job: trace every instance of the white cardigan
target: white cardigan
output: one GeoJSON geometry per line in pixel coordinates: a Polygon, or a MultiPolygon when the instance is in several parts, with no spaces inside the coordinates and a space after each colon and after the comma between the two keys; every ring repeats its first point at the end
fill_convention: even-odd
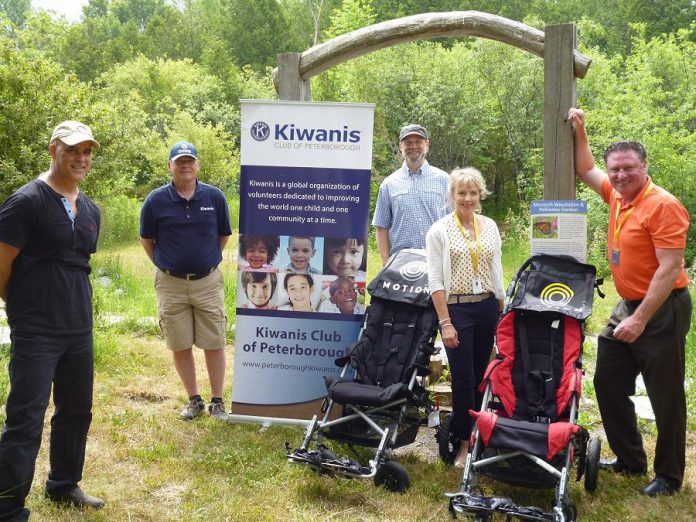
{"type": "MultiPolygon", "coordinates": [[[[428,286],[431,294],[439,290],[444,290],[446,300],[449,296],[451,287],[451,260],[448,237],[446,231],[445,221],[452,218],[452,213],[432,224],[426,236],[426,253],[429,279],[428,286]]],[[[495,240],[493,260],[491,270],[491,276],[495,297],[500,300],[504,300],[505,294],[503,283],[502,256],[502,243],[497,225],[494,220],[482,215],[486,227],[492,226],[495,232],[495,240]]]]}

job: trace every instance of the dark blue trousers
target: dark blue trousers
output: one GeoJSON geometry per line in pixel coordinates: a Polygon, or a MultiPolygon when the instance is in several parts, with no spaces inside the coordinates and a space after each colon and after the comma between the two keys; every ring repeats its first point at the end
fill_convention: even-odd
{"type": "Polygon", "coordinates": [[[0,520],[27,520],[30,511],[23,506],[33,479],[37,454],[40,446],[45,414],[52,388],[55,412],[51,420],[50,455],[50,471],[46,486],[46,492],[59,493],[76,487],[82,476],[87,435],[92,416],[93,370],[93,340],[91,332],[76,336],[32,336],[12,334],[9,369],[10,387],[6,408],[7,419],[0,441],[0,520]]]}
{"type": "Polygon", "coordinates": [[[448,308],[452,322],[458,334],[459,344],[457,348],[446,349],[451,375],[452,387],[453,433],[463,440],[469,439],[474,420],[468,414],[469,409],[480,410],[483,395],[478,389],[489,361],[494,342],[494,335],[499,309],[497,298],[492,296],[477,303],[448,304],[448,308]]]}

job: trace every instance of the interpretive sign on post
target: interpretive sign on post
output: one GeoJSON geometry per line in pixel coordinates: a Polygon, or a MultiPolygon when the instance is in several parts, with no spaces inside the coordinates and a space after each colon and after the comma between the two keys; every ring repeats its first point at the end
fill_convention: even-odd
{"type": "Polygon", "coordinates": [[[587,249],[587,202],[578,200],[533,200],[530,207],[531,221],[531,254],[569,255],[582,263],[586,263],[587,249]]]}

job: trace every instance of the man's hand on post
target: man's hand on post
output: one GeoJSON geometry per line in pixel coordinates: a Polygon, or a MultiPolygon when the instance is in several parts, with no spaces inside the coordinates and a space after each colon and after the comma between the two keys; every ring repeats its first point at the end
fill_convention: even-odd
{"type": "Polygon", "coordinates": [[[568,114],[568,119],[571,123],[574,132],[580,127],[585,128],[585,113],[580,109],[574,107],[570,107],[568,114]]]}

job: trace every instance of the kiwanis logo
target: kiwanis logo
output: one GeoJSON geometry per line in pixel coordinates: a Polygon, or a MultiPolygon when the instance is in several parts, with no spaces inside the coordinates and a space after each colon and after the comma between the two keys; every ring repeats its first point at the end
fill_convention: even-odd
{"type": "Polygon", "coordinates": [[[568,304],[574,295],[573,290],[568,286],[559,282],[548,284],[541,292],[540,297],[543,304],[551,306],[564,306],[568,304]]]}
{"type": "Polygon", "coordinates": [[[270,128],[268,124],[262,121],[258,121],[251,125],[250,132],[253,139],[260,142],[265,141],[269,137],[270,133],[270,128]]]}
{"type": "Polygon", "coordinates": [[[421,278],[427,271],[427,264],[422,261],[412,261],[403,265],[400,269],[400,273],[403,278],[408,281],[415,281],[421,278]]]}

